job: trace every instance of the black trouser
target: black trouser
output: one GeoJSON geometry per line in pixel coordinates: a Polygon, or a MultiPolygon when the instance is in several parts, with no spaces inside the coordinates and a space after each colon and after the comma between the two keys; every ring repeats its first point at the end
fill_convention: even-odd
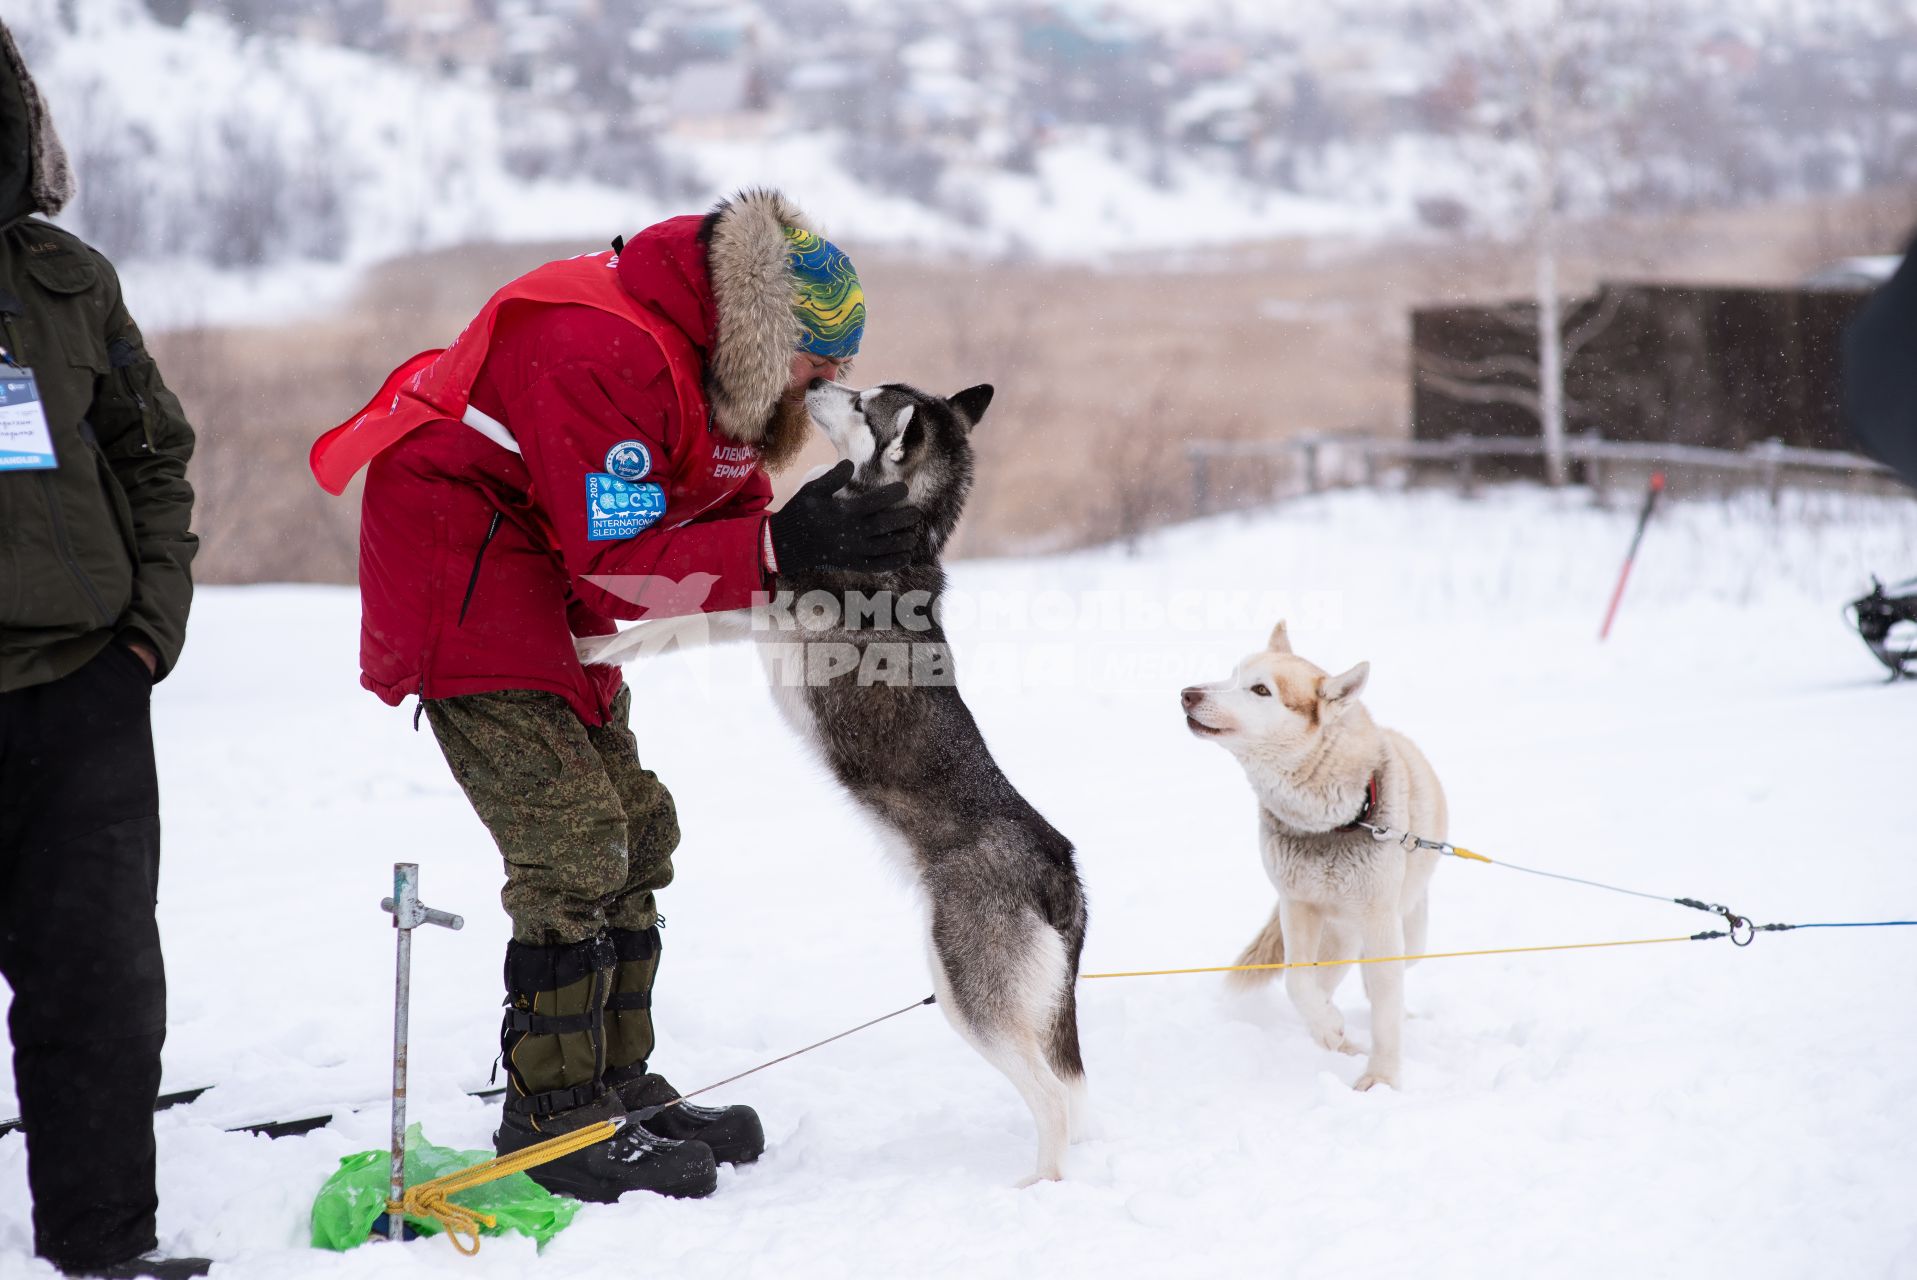
{"type": "Polygon", "coordinates": [[[9,1016],[18,1097],[25,1126],[36,1251],[67,1269],[111,1264],[155,1247],[156,1194],[152,1107],[157,1093],[165,1025],[165,987],[155,909],[159,856],[158,796],[149,713],[151,680],[140,657],[112,643],[82,669],[58,681],[0,694],[0,970],[15,993],[9,1016]]]}

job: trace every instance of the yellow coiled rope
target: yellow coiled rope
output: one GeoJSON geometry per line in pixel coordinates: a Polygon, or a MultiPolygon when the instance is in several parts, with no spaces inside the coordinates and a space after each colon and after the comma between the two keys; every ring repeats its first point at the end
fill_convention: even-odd
{"type": "Polygon", "coordinates": [[[388,1212],[436,1222],[459,1252],[470,1257],[479,1251],[481,1228],[496,1226],[495,1217],[452,1203],[450,1196],[533,1168],[584,1149],[610,1137],[625,1124],[624,1117],[597,1123],[451,1174],[408,1187],[399,1203],[388,1202],[388,1212]]]}

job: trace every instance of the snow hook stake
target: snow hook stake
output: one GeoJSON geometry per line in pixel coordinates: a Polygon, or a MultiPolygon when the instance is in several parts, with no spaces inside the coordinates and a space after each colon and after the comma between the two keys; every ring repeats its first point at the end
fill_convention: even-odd
{"type": "Polygon", "coordinates": [[[419,864],[396,862],[393,866],[393,896],[381,900],[381,908],[393,916],[393,925],[397,933],[393,1048],[390,1191],[387,1218],[387,1239],[398,1242],[403,1239],[404,1214],[399,1210],[405,1195],[404,1174],[410,997],[411,940],[413,930],[428,923],[453,930],[463,929],[463,917],[424,906],[418,899],[419,864]]]}

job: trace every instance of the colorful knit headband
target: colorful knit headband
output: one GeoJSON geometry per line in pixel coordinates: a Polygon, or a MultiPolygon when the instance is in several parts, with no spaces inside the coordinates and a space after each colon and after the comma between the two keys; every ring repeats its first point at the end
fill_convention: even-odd
{"type": "Polygon", "coordinates": [[[784,230],[788,241],[788,258],[795,282],[794,312],[799,321],[802,335],[798,350],[839,361],[852,359],[859,348],[865,321],[864,297],[858,276],[848,257],[835,245],[810,231],[789,227],[784,230]]]}

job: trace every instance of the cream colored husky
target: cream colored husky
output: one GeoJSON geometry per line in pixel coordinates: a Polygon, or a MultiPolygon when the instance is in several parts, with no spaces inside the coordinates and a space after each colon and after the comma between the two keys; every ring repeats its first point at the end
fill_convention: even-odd
{"type": "MultiPolygon", "coordinates": [[[[1445,839],[1446,804],[1437,776],[1416,746],[1402,734],[1377,727],[1358,698],[1368,676],[1368,662],[1333,677],[1293,652],[1282,620],[1264,650],[1241,661],[1229,679],[1181,691],[1190,732],[1218,743],[1240,761],[1258,799],[1261,854],[1280,898],[1268,923],[1240,956],[1240,965],[1416,954],[1425,947],[1429,883],[1439,854],[1377,839],[1358,822],[1410,831],[1433,840],[1445,839]]],[[[1347,1035],[1331,994],[1351,968],[1360,968],[1373,1015],[1372,1050],[1357,1090],[1380,1084],[1401,1087],[1404,961],[1284,970],[1287,992],[1319,1045],[1351,1055],[1363,1051],[1347,1035]]],[[[1274,971],[1233,976],[1254,983],[1274,971]]]]}

